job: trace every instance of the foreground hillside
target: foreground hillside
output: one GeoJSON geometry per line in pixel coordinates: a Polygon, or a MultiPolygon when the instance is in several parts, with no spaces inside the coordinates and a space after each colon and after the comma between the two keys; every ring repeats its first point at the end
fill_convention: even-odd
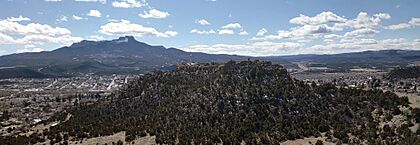
{"type": "Polygon", "coordinates": [[[307,85],[300,81],[291,78],[283,67],[264,61],[231,61],[224,64],[187,64],[179,65],[175,71],[155,72],[149,73],[126,86],[120,91],[94,104],[81,104],[57,115],[45,124],[62,119],[62,123],[28,137],[24,136],[4,137],[0,138],[0,144],[20,144],[50,141],[50,143],[68,143],[66,141],[112,135],[124,131],[126,136],[124,141],[129,143],[136,139],[146,136],[155,136],[157,144],[213,144],[217,143],[228,144],[276,144],[289,140],[323,136],[336,143],[369,144],[409,144],[420,143],[414,126],[418,124],[420,111],[408,108],[408,98],[400,98],[394,94],[375,90],[367,91],[352,89],[337,88],[331,85],[307,85]],[[70,118],[65,119],[68,114],[72,114],[70,118]],[[401,122],[396,125],[395,120],[401,122]]]}

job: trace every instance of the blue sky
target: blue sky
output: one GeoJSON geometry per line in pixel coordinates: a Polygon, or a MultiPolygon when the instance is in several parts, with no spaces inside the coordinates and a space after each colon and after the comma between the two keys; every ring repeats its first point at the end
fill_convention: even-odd
{"type": "Polygon", "coordinates": [[[420,1],[416,0],[351,0],[266,0],[262,1],[252,0],[2,0],[0,4],[0,55],[25,52],[49,51],[84,39],[93,40],[105,40],[114,39],[126,35],[134,35],[137,40],[154,45],[162,45],[166,47],[174,47],[189,51],[194,51],[221,54],[233,54],[258,56],[304,54],[312,53],[323,54],[361,51],[368,50],[401,49],[420,50],[420,1]]]}

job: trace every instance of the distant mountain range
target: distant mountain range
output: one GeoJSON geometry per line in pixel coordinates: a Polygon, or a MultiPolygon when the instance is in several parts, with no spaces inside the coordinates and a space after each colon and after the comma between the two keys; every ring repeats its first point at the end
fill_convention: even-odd
{"type": "Polygon", "coordinates": [[[51,51],[32,53],[26,53],[14,54],[0,57],[0,67],[20,67],[31,68],[43,73],[55,75],[72,75],[80,73],[122,73],[141,72],[159,69],[169,69],[178,63],[187,62],[223,62],[231,60],[237,60],[246,59],[249,57],[230,55],[219,55],[191,52],[187,52],[173,48],[166,48],[162,46],[153,46],[137,41],[131,35],[110,41],[87,41],[85,40],[67,47],[64,47],[51,51]]]}
{"type": "Polygon", "coordinates": [[[400,67],[420,60],[420,51],[396,50],[373,51],[328,55],[300,55],[284,56],[256,57],[218,54],[210,54],[195,52],[187,52],[174,48],[166,48],[162,46],[153,46],[137,41],[131,36],[125,36],[118,39],[107,41],[89,41],[85,40],[74,44],[51,51],[31,53],[24,53],[0,56],[0,79],[3,73],[14,74],[18,77],[24,70],[25,77],[31,77],[29,72],[33,71],[36,77],[45,76],[69,76],[87,73],[112,74],[113,73],[141,73],[146,71],[157,70],[173,69],[176,64],[184,62],[225,62],[231,60],[235,60],[258,59],[267,60],[290,67],[296,67],[296,62],[313,63],[322,63],[331,68],[338,69],[345,69],[357,67],[377,67],[381,68],[392,67],[400,67]],[[5,67],[8,69],[1,69],[5,67]]]}
{"type": "Polygon", "coordinates": [[[410,64],[416,63],[420,63],[420,50],[382,50],[378,51],[368,51],[348,53],[337,54],[323,55],[312,55],[314,54],[305,55],[278,56],[264,58],[267,60],[277,60],[275,59],[285,60],[289,62],[296,62],[317,63],[321,63],[326,65],[327,67],[335,69],[348,69],[357,67],[366,68],[375,68],[382,69],[393,68],[404,67],[410,64]]]}

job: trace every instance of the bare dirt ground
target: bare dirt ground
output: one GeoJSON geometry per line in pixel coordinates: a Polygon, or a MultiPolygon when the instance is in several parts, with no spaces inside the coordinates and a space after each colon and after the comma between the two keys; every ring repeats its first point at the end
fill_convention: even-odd
{"type": "Polygon", "coordinates": [[[308,138],[293,140],[286,141],[281,143],[281,145],[313,145],[318,141],[316,140],[320,140],[324,142],[322,143],[325,145],[333,145],[336,143],[327,142],[325,141],[326,137],[320,137],[316,138],[312,137],[313,138],[308,138]]]}
{"type": "Polygon", "coordinates": [[[398,92],[394,93],[401,97],[406,96],[408,97],[410,104],[411,102],[410,106],[416,108],[420,108],[420,95],[419,95],[415,93],[407,93],[398,92]]]}
{"type": "Polygon", "coordinates": [[[125,132],[121,132],[110,136],[106,136],[93,138],[85,139],[81,141],[70,141],[69,144],[72,145],[79,144],[88,145],[92,145],[101,144],[99,145],[108,144],[112,144],[113,141],[115,143],[119,141],[119,140],[124,141],[125,137],[125,132]]]}
{"type": "MultiPolygon", "coordinates": [[[[105,144],[112,145],[113,141],[115,143],[119,141],[119,140],[124,141],[125,137],[125,132],[119,132],[119,133],[109,136],[99,137],[95,138],[91,138],[82,140],[82,142],[78,141],[70,141],[69,144],[72,145],[97,145],[97,144],[101,145],[105,144]]],[[[318,139],[319,140],[323,141],[324,145],[334,145],[334,143],[328,142],[325,141],[326,137],[320,137],[316,138],[312,137],[313,138],[308,138],[293,140],[282,142],[281,145],[312,145],[316,143],[318,139]]],[[[147,137],[138,138],[132,142],[129,143],[125,142],[123,143],[126,145],[132,144],[137,145],[156,145],[155,138],[157,137],[153,136],[145,136],[147,137]]]]}
{"type": "MultiPolygon", "coordinates": [[[[31,128],[29,132],[28,130],[28,132],[21,135],[25,135],[28,136],[35,132],[41,132],[46,129],[48,129],[52,126],[59,125],[57,124],[61,123],[60,121],[56,121],[45,125],[41,123],[31,128]]],[[[66,118],[63,122],[64,122],[70,119],[72,115],[70,114],[68,114],[66,118]]]]}
{"type": "Polygon", "coordinates": [[[105,136],[93,138],[85,139],[81,141],[70,141],[69,144],[72,145],[98,145],[96,144],[102,145],[106,144],[111,145],[114,143],[112,142],[117,143],[118,141],[122,141],[127,145],[129,144],[142,145],[154,145],[156,144],[155,139],[157,137],[153,136],[148,136],[140,138],[138,138],[132,142],[128,143],[123,141],[126,139],[125,138],[125,132],[120,132],[110,136],[105,136]]]}

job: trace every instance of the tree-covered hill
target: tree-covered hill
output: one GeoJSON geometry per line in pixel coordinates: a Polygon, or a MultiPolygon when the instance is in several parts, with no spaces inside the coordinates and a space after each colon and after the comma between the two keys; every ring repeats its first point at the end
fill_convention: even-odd
{"type": "Polygon", "coordinates": [[[399,68],[395,69],[388,73],[385,77],[389,79],[405,79],[414,78],[412,79],[420,78],[420,66],[412,66],[414,67],[399,68]]]}
{"type": "Polygon", "coordinates": [[[420,143],[417,139],[417,133],[410,131],[409,127],[418,121],[420,114],[417,109],[413,112],[411,108],[401,111],[400,109],[408,106],[408,98],[400,98],[392,93],[384,93],[378,90],[367,91],[354,89],[337,88],[328,84],[319,86],[313,85],[307,85],[300,81],[291,78],[283,67],[264,61],[232,61],[222,64],[215,63],[209,64],[186,64],[178,65],[177,69],[172,71],[161,71],[149,73],[125,86],[122,90],[93,104],[81,104],[57,115],[49,121],[63,120],[68,113],[73,114],[70,119],[41,133],[35,133],[28,137],[17,136],[0,139],[0,144],[14,141],[22,143],[42,141],[48,139],[53,143],[64,142],[70,138],[75,140],[109,135],[126,130],[126,142],[130,142],[136,139],[147,135],[156,136],[156,144],[238,144],[242,143],[251,144],[278,144],[284,141],[325,134],[329,138],[345,143],[356,144],[407,144],[420,143]],[[408,118],[400,125],[380,125],[381,122],[390,122],[394,115],[401,115],[408,118]]]}
{"type": "Polygon", "coordinates": [[[48,75],[28,68],[23,68],[17,67],[15,68],[0,68],[0,79],[15,78],[42,78],[51,77],[48,75]]]}

